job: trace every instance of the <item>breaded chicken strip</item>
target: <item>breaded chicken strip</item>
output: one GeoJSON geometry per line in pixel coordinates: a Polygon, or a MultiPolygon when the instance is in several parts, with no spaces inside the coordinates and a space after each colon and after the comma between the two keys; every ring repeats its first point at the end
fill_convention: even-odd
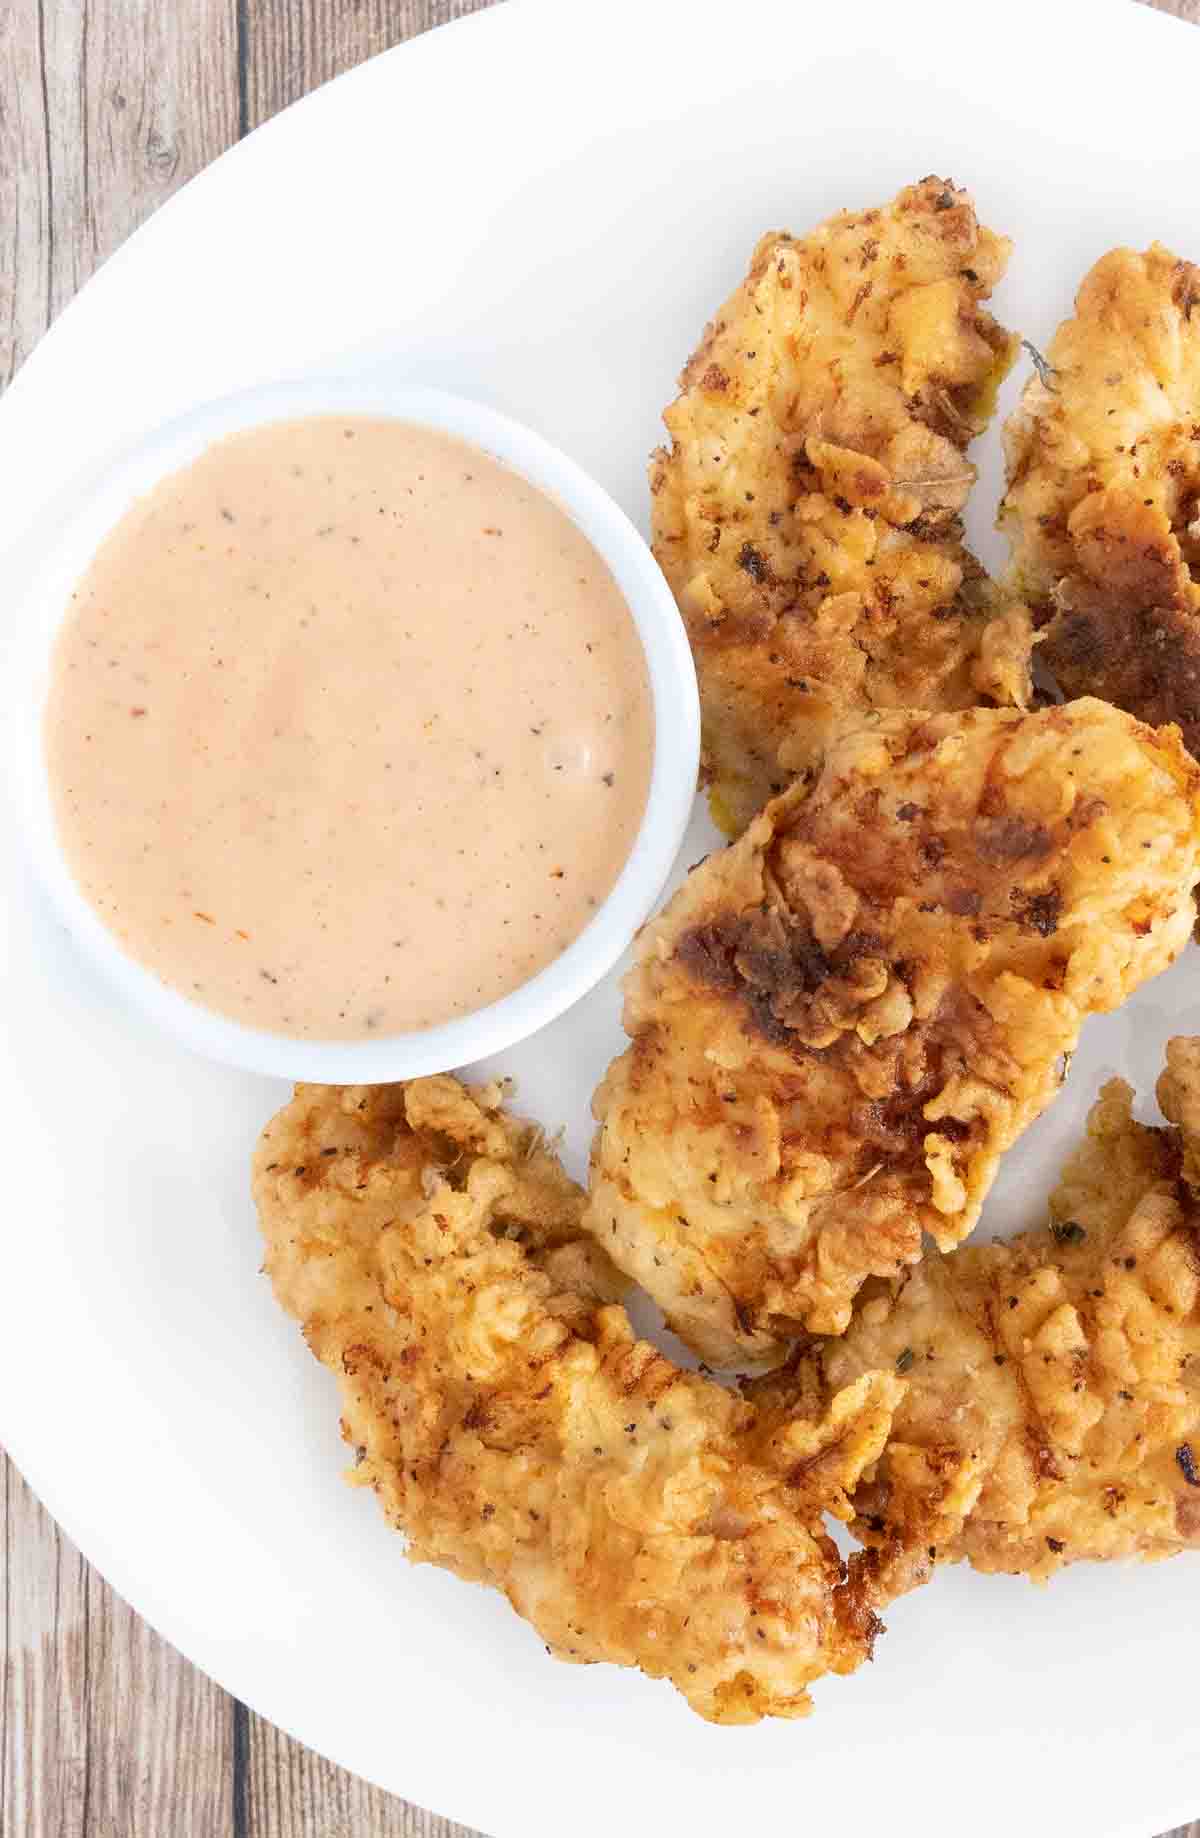
{"type": "Polygon", "coordinates": [[[1153,723],[1177,722],[1192,753],[1200,757],[1200,269],[1155,244],[1143,254],[1118,248],[1098,260],[1078,291],[1075,316],[1060,327],[1049,348],[1047,373],[1030,381],[1005,433],[1009,480],[1000,520],[1012,540],[1015,582],[1048,624],[1042,654],[1067,695],[1096,694],[1153,723]]]}
{"type": "Polygon", "coordinates": [[[972,1229],[1002,1153],[1051,1100],[1086,1015],[1111,1009],[1174,958],[1188,938],[1200,865],[1199,776],[1172,729],[1157,732],[1091,699],[1034,714],[985,709],[937,716],[881,715],[831,744],[819,769],[767,806],[739,841],[695,870],[660,917],[645,928],[626,986],[625,1025],[633,1043],[599,1088],[588,1225],[600,1244],[657,1299],[674,1329],[714,1366],[767,1358],[803,1329],[839,1333],[867,1276],[892,1275],[919,1258],[922,1231],[949,1249],[972,1229]]]}
{"type": "MultiPolygon", "coordinates": [[[[880,1586],[891,1595],[926,1579],[935,1562],[969,1561],[978,1570],[1024,1573],[1040,1580],[1073,1561],[1165,1557],[1200,1545],[1200,1201],[1187,1177],[1196,1167],[1200,1041],[1174,1040],[1159,1088],[1161,1107],[1182,1127],[1154,1130],[1132,1120],[1130,1087],[1118,1079],[1105,1084],[1089,1120],[1087,1141],[1069,1163],[1050,1201],[1050,1225],[1016,1239],[930,1257],[859,1308],[848,1335],[806,1355],[801,1364],[819,1366],[820,1385],[807,1373],[794,1395],[815,1398],[883,1365],[908,1377],[909,1389],[883,1460],[859,1493],[857,1531],[875,1550],[880,1586]]],[[[761,1401],[782,1407],[793,1394],[780,1379],[760,1388],[761,1401]]]]}
{"type": "Polygon", "coordinates": [[[651,463],[653,546],[686,621],[700,676],[705,762],[717,824],[732,835],[818,751],[839,716],[872,708],[960,709],[986,699],[1023,704],[1029,692],[1030,626],[1023,607],[989,625],[998,598],[963,545],[959,515],[976,474],[963,449],[986,422],[1016,343],[982,307],[1008,263],[1009,243],[978,224],[968,193],[932,176],[903,191],[885,208],[837,215],[801,239],[775,232],[760,240],[745,281],[721,309],[681,376],[681,394],[663,416],[673,445],[656,453],[651,463]]]}
{"type": "Polygon", "coordinates": [[[382,1087],[303,1087],[262,1134],[253,1182],[274,1291],[341,1386],[344,1436],[360,1453],[353,1480],[374,1489],[388,1518],[407,1535],[409,1556],[499,1588],[560,1659],[626,1664],[670,1680],[702,1716],[727,1724],[806,1714],[809,1683],[827,1672],[849,1673],[868,1657],[879,1625],[857,1571],[848,1574],[821,1523],[824,1509],[848,1516],[848,1493],[880,1454],[903,1383],[891,1372],[863,1377],[811,1422],[790,1406],[762,1411],[695,1374],[682,1372],[634,1334],[623,1307],[604,1301],[612,1273],[602,1253],[579,1235],[583,1196],[541,1144],[539,1131],[500,1112],[497,1086],[470,1093],[450,1077],[382,1087]]]}

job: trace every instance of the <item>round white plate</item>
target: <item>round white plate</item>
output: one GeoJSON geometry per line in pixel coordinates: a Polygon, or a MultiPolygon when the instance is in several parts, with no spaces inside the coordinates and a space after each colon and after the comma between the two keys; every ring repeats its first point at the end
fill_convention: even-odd
{"type": "MultiPolygon", "coordinates": [[[[0,1109],[6,1135],[0,1435],[52,1512],[132,1605],[220,1682],[297,1736],[386,1787],[501,1838],[609,1838],[612,1831],[711,1838],[746,1825],[907,1838],[1147,1837],[1200,1811],[1196,1662],[1200,1561],[1122,1570],[1078,1566],[1049,1589],[952,1570],[895,1609],[873,1668],[821,1684],[810,1722],[714,1731],[665,1686],[613,1669],[556,1666],[498,1596],[407,1563],[369,1501],[343,1487],[335,1392],[260,1279],[246,1159],[284,1088],[192,1059],[115,1008],[33,894],[11,817],[0,820],[0,1109]]],[[[131,435],[208,397],[288,371],[385,363],[407,379],[475,394],[537,427],[585,464],[644,523],[644,463],[680,362],[765,226],[804,228],[837,207],[872,203],[931,170],[972,187],[985,220],[1017,238],[998,312],[1036,341],[1046,340],[1086,265],[1111,243],[1159,238],[1200,255],[1200,34],[1119,0],[870,0],[813,6],[791,0],[519,0],[382,57],[290,110],[210,169],[129,242],[64,314],[0,403],[0,514],[13,542],[0,564],[0,607],[9,608],[54,523],[48,503],[131,435]]],[[[1123,1011],[1090,1027],[1063,1099],[1010,1158],[987,1217],[999,1229],[1039,1218],[1046,1187],[1104,1072],[1122,1070],[1149,1095],[1167,1034],[1200,1026],[1195,950],[1123,1011]]],[[[524,1106],[567,1133],[581,1166],[590,1089],[620,1038],[612,986],[508,1058],[524,1106]]],[[[993,432],[974,521],[985,532],[999,474],[993,432]]]]}

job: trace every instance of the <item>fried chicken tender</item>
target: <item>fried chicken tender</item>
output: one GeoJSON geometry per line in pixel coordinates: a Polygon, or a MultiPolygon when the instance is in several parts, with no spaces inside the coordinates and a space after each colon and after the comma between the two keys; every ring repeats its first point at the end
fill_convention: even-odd
{"type": "Polygon", "coordinates": [[[374,1489],[389,1520],[407,1535],[409,1556],[499,1588],[560,1659],[625,1664],[670,1680],[703,1717],[729,1724],[806,1714],[809,1683],[828,1672],[848,1673],[869,1657],[878,1627],[862,1557],[849,1573],[821,1524],[824,1509],[849,1516],[848,1494],[879,1455],[904,1384],[891,1372],[864,1376],[810,1420],[791,1405],[762,1411],[696,1374],[682,1372],[634,1334],[624,1308],[609,1301],[615,1272],[580,1229],[583,1197],[530,1126],[501,1112],[499,1086],[470,1092],[448,1076],[383,1087],[302,1087],[262,1134],[253,1174],[274,1293],[341,1386],[344,1436],[360,1454],[352,1479],[374,1489]]]}
{"type": "Polygon", "coordinates": [[[1086,1015],[1111,1009],[1174,959],[1188,938],[1200,865],[1199,776],[1172,729],[1156,732],[1103,703],[1091,699],[1030,714],[1004,710],[878,716],[830,744],[821,766],[763,809],[742,838],[695,870],[659,918],[645,927],[626,986],[625,1027],[633,1042],[599,1088],[587,1223],[600,1245],[659,1302],[671,1327],[714,1367],[770,1358],[802,1330],[841,1333],[862,1282],[917,1262],[923,1231],[949,1249],[972,1229],[1002,1153],[1051,1100],[1086,1015]]]}
{"type": "MultiPolygon", "coordinates": [[[[1074,1561],[1164,1557],[1200,1547],[1200,1200],[1188,1177],[1196,1168],[1200,1040],[1172,1040],[1159,1090],[1161,1107],[1180,1127],[1153,1129],[1132,1120],[1132,1089],[1120,1079],[1105,1084],[1091,1114],[1086,1142],[1070,1161],[1050,1201],[1050,1225],[1015,1239],[931,1256],[859,1307],[848,1335],[804,1356],[803,1365],[819,1365],[820,1385],[807,1372],[796,1393],[811,1399],[884,1365],[907,1376],[909,1387],[885,1455],[857,1495],[856,1531],[874,1550],[881,1588],[890,1596],[926,1579],[935,1562],[967,1561],[978,1570],[1024,1573],[1040,1581],[1074,1561]]],[[[762,1404],[786,1405],[789,1385],[777,1381],[761,1389],[762,1404]]]]}
{"type": "Polygon", "coordinates": [[[1060,326],[1048,350],[1049,371],[1031,380],[1005,432],[1009,480],[1000,520],[1012,540],[1015,584],[1048,623],[1041,653],[1067,695],[1097,694],[1152,723],[1177,722],[1192,753],[1200,757],[1200,270],[1156,243],[1143,254],[1117,248],[1098,260],[1078,291],[1075,316],[1060,326]]]}
{"type": "Polygon", "coordinates": [[[1001,606],[979,565],[963,546],[959,516],[976,473],[963,450],[986,423],[1016,344],[982,306],[1005,270],[1010,244],[978,224],[968,193],[931,176],[879,209],[838,214],[801,239],[775,232],[759,241],[746,279],[718,314],[680,377],[681,395],[663,414],[672,444],[651,459],[653,548],[680,605],[695,654],[702,699],[705,769],[716,823],[732,835],[820,749],[839,718],[871,708],[954,709],[989,700],[1023,705],[1029,696],[1030,622],[1025,608],[1001,606]]]}

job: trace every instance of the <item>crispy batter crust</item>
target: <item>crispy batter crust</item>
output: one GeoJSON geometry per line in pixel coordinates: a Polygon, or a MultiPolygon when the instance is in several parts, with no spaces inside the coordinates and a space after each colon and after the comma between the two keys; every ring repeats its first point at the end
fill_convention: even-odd
{"type": "Polygon", "coordinates": [[[1047,625],[1042,654],[1068,695],[1097,694],[1153,723],[1177,722],[1191,752],[1200,756],[1200,270],[1156,243],[1143,254],[1117,248],[1098,260],[1078,291],[1075,316],[1060,327],[1048,350],[1049,373],[1031,380],[1005,432],[1009,481],[1000,519],[1013,544],[1014,582],[1047,625]]]}
{"type": "MultiPolygon", "coordinates": [[[[1050,1225],[1013,1240],[932,1256],[859,1307],[848,1336],[804,1356],[830,1388],[844,1386],[860,1371],[884,1366],[906,1375],[910,1386],[886,1453],[857,1496],[856,1530],[874,1549],[881,1587],[893,1593],[924,1580],[936,1562],[967,1560],[978,1570],[1024,1573],[1041,1580],[1073,1561],[1165,1557],[1200,1545],[1200,1205],[1183,1172],[1195,1167],[1199,1041],[1174,1040],[1159,1090],[1164,1111],[1182,1126],[1155,1130],[1132,1120],[1130,1087],[1118,1079],[1105,1084],[1091,1114],[1086,1142],[1070,1161],[1050,1201],[1050,1225]]],[[[761,1387],[761,1401],[786,1402],[787,1385],[761,1387]]],[[[811,1371],[797,1395],[813,1395],[811,1371]]]]}
{"type": "Polygon", "coordinates": [[[1173,959],[1188,937],[1200,864],[1196,772],[1172,730],[1157,733],[1095,700],[1029,714],[985,709],[932,717],[883,715],[831,745],[819,770],[768,805],[738,842],[696,869],[662,915],[645,929],[626,987],[625,1025],[633,1043],[598,1090],[588,1226],[602,1246],[658,1300],[671,1326],[714,1366],[768,1358],[803,1329],[840,1333],[866,1277],[894,1274],[918,1258],[923,1230],[948,1249],[972,1229],[1002,1153],[1050,1100],[1085,1015],[1111,1008],[1173,959]]]}
{"type": "Polygon", "coordinates": [[[344,1436],[359,1452],[352,1479],[373,1489],[390,1521],[407,1534],[409,1556],[499,1588],[560,1659],[624,1663],[671,1681],[702,1716],[727,1724],[806,1714],[809,1683],[827,1672],[849,1673],[868,1657],[879,1626],[862,1557],[847,1571],[821,1524],[824,1510],[849,1516],[848,1493],[879,1454],[904,1384],[891,1373],[867,1376],[813,1414],[798,1399],[763,1410],[674,1365],[635,1336],[622,1306],[611,1303],[614,1271],[579,1230],[583,1198],[529,1126],[502,1113],[497,1086],[473,1092],[444,1076],[377,1088],[303,1087],[265,1130],[254,1163],[254,1189],[266,1242],[266,1268],[281,1304],[302,1323],[311,1350],[338,1377],[344,1436]]]}
{"type": "Polygon", "coordinates": [[[968,193],[931,176],[879,209],[837,215],[802,239],[774,232],[760,240],[745,281],[720,311],[682,374],[679,397],[664,413],[672,447],[656,452],[651,467],[654,550],[679,601],[696,656],[703,704],[706,767],[716,821],[732,834],[809,759],[844,712],[875,708],[959,708],[987,699],[1023,703],[1029,692],[1030,625],[1025,609],[1010,607],[980,656],[981,637],[999,602],[963,543],[959,515],[975,474],[962,452],[987,419],[1015,342],[982,307],[1008,262],[1009,243],[978,225],[968,193]]]}

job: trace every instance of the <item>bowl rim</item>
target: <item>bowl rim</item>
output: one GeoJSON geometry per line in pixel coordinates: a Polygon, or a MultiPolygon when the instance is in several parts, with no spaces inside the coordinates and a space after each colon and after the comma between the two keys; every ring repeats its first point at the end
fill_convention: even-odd
{"type": "Polygon", "coordinates": [[[376,1083],[450,1070],[503,1051],[549,1024],[590,991],[612,969],[657,901],[678,853],[695,799],[700,749],[699,700],[691,651],[675,600],[643,536],[608,492],[577,462],[530,427],[476,400],[391,376],[337,372],[262,383],[197,405],[124,445],[81,486],[68,487],[41,528],[52,532],[18,605],[13,681],[18,813],[35,872],[65,928],[123,1001],[195,1052],[246,1071],[318,1083],[376,1083]],[[126,952],[76,883],[58,840],[44,755],[43,726],[55,641],[74,587],[106,535],[138,498],[228,434],[291,419],[342,414],[378,416],[435,428],[483,449],[556,501],[596,549],[615,578],[635,623],[647,669],[655,723],[650,789],[637,835],[617,880],[581,933],[558,957],[518,988],[487,1006],[425,1030],[352,1040],[310,1040],[253,1028],[189,998],[126,952]]]}

